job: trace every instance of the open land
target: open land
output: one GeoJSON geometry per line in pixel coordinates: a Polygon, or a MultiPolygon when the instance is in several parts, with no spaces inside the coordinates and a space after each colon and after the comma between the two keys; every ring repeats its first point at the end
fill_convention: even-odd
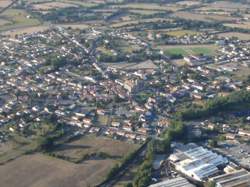
{"type": "Polygon", "coordinates": [[[108,157],[112,157],[117,160],[122,159],[124,155],[134,151],[139,146],[132,144],[131,144],[117,140],[109,139],[111,138],[101,137],[96,137],[92,135],[88,135],[79,139],[78,140],[63,144],[58,147],[54,150],[52,151],[55,155],[59,155],[65,157],[66,157],[73,161],[78,161],[85,157],[86,155],[90,155],[94,154],[103,153],[107,154],[108,157]]]}
{"type": "Polygon", "coordinates": [[[15,186],[24,187],[42,187],[46,186],[61,187],[66,187],[70,186],[74,187],[87,186],[92,186],[102,181],[105,177],[107,173],[112,167],[115,162],[112,160],[107,159],[103,160],[90,160],[80,164],[75,164],[59,159],[40,154],[35,154],[33,155],[23,156],[11,162],[4,165],[0,166],[0,176],[1,184],[4,184],[5,187],[11,187],[15,186]]]}

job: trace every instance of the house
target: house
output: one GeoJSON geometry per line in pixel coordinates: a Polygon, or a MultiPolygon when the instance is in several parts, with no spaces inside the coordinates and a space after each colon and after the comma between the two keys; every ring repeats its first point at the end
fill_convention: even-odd
{"type": "Polygon", "coordinates": [[[246,136],[250,137],[250,131],[241,129],[239,129],[238,134],[240,136],[246,136]]]}

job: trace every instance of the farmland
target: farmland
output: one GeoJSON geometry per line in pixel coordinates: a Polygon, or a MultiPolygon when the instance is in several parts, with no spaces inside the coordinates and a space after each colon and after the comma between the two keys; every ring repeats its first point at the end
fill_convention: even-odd
{"type": "Polygon", "coordinates": [[[9,9],[1,15],[2,17],[2,19],[4,19],[8,21],[8,23],[7,23],[2,26],[1,25],[0,31],[4,31],[12,29],[22,28],[27,27],[40,25],[40,24],[39,20],[36,19],[31,17],[26,11],[17,9],[9,9]]]}
{"type": "Polygon", "coordinates": [[[190,54],[194,55],[201,54],[210,55],[215,54],[217,48],[216,45],[182,45],[170,46],[164,45],[166,46],[159,46],[159,49],[163,50],[166,54],[171,55],[190,55],[190,54]]]}
{"type": "Polygon", "coordinates": [[[55,9],[66,8],[71,7],[75,7],[77,6],[72,4],[60,2],[47,2],[49,3],[34,4],[33,7],[36,10],[46,11],[48,10],[55,9]]]}
{"type": "Polygon", "coordinates": [[[184,29],[181,30],[169,31],[165,33],[171,36],[180,37],[181,37],[185,35],[194,35],[199,34],[199,32],[190,30],[182,30],[184,29]]]}
{"type": "Polygon", "coordinates": [[[226,26],[233,28],[248,29],[250,29],[250,22],[243,22],[241,23],[237,23],[233,24],[235,23],[227,24],[223,24],[226,26]]]}
{"type": "Polygon", "coordinates": [[[11,0],[1,0],[0,3],[0,8],[8,6],[11,2],[11,0]]]}
{"type": "Polygon", "coordinates": [[[146,10],[163,11],[167,11],[172,10],[170,11],[175,11],[181,8],[181,6],[172,5],[164,6],[164,5],[162,6],[158,4],[150,3],[131,3],[124,5],[119,5],[114,7],[121,8],[125,8],[141,10],[146,10]]]}
{"type": "Polygon", "coordinates": [[[219,37],[229,37],[227,38],[235,37],[241,40],[250,40],[250,35],[245,33],[233,32],[230,32],[226,33],[218,34],[219,37]]]}
{"type": "Polygon", "coordinates": [[[4,185],[6,187],[11,187],[15,186],[24,187],[30,186],[31,187],[42,187],[46,186],[61,187],[69,187],[92,186],[102,181],[105,177],[107,173],[115,162],[109,159],[103,160],[90,160],[85,162],[81,164],[74,164],[63,160],[50,157],[40,154],[36,154],[32,155],[23,156],[11,162],[4,165],[0,166],[0,177],[1,185],[4,185]]]}
{"type": "Polygon", "coordinates": [[[89,155],[100,154],[104,154],[108,157],[113,158],[118,161],[123,158],[123,156],[129,153],[134,151],[138,146],[136,145],[123,142],[117,140],[113,140],[109,138],[102,137],[98,137],[91,135],[83,137],[80,138],[80,139],[67,143],[61,145],[51,152],[53,154],[60,157],[64,157],[73,162],[80,162],[89,155]]]}
{"type": "Polygon", "coordinates": [[[221,15],[215,15],[209,14],[209,15],[197,13],[193,13],[181,11],[174,13],[174,16],[182,19],[194,20],[199,21],[211,22],[216,21],[220,22],[223,21],[227,22],[228,21],[230,22],[235,20],[237,19],[229,16],[221,15]]]}

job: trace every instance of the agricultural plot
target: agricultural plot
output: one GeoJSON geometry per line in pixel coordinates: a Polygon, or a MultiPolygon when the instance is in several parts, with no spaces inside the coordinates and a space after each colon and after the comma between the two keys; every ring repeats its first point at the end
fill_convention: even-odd
{"type": "Polygon", "coordinates": [[[36,32],[40,32],[44,31],[48,29],[48,26],[30,26],[32,27],[28,27],[22,28],[12,29],[2,33],[3,35],[7,35],[13,38],[14,37],[17,35],[28,34],[34,33],[36,32]]]}
{"type": "Polygon", "coordinates": [[[131,9],[133,10],[129,10],[129,12],[138,14],[143,15],[153,15],[159,13],[163,13],[164,11],[150,10],[145,10],[131,9]]]}
{"type": "Polygon", "coordinates": [[[11,0],[1,0],[0,3],[0,8],[7,7],[11,2],[11,0]]]}
{"type": "Polygon", "coordinates": [[[235,2],[225,1],[218,1],[216,2],[210,3],[208,6],[212,8],[220,9],[229,10],[238,10],[236,9],[244,10],[248,8],[250,8],[250,5],[249,4],[245,4],[238,2],[238,4],[235,0],[235,2]]]}
{"type": "Polygon", "coordinates": [[[185,35],[192,35],[190,36],[195,35],[196,35],[200,33],[200,32],[189,30],[178,30],[174,31],[169,31],[165,33],[168,35],[177,37],[181,37],[185,35]]]}
{"type": "Polygon", "coordinates": [[[127,3],[129,4],[115,6],[115,7],[120,8],[136,9],[141,10],[150,10],[167,11],[176,11],[182,8],[182,6],[180,6],[173,4],[163,5],[152,3],[127,3]]]}
{"type": "Polygon", "coordinates": [[[88,135],[86,136],[80,138],[80,139],[67,143],[61,145],[51,152],[53,154],[60,157],[64,157],[71,161],[75,162],[79,162],[84,161],[85,158],[92,155],[97,154],[112,158],[115,160],[119,160],[120,159],[125,155],[135,150],[138,146],[138,145],[127,143],[129,142],[123,142],[118,140],[114,140],[109,138],[103,137],[97,137],[93,135],[88,135]]]}
{"type": "Polygon", "coordinates": [[[250,35],[248,34],[236,32],[230,32],[226,33],[222,33],[217,35],[220,37],[226,37],[230,38],[235,37],[241,40],[250,40],[250,35]]]}
{"type": "Polygon", "coordinates": [[[231,22],[236,20],[238,19],[230,16],[221,15],[217,15],[209,14],[210,15],[195,13],[188,12],[182,11],[180,11],[175,13],[174,12],[173,16],[178,18],[190,20],[202,21],[211,22],[216,21],[221,22],[225,21],[227,22],[231,22]]]}
{"type": "Polygon", "coordinates": [[[180,45],[170,46],[164,45],[166,46],[159,46],[158,48],[162,50],[168,55],[184,55],[182,56],[189,55],[199,55],[197,54],[211,55],[216,53],[217,46],[213,45],[180,45]]]}
{"type": "Polygon", "coordinates": [[[114,22],[111,26],[114,28],[125,27],[137,25],[141,23],[159,22],[166,21],[170,21],[170,19],[162,18],[151,18],[147,19],[143,19],[137,20],[128,21],[118,22],[114,22]]]}
{"type": "Polygon", "coordinates": [[[2,31],[14,29],[28,27],[32,26],[36,26],[40,24],[39,20],[36,19],[31,17],[26,11],[18,9],[9,9],[1,15],[2,17],[3,18],[10,22],[11,23],[6,24],[0,28],[0,31],[2,31]]]}
{"type": "Polygon", "coordinates": [[[36,10],[46,11],[51,10],[64,8],[73,7],[77,7],[77,5],[72,4],[68,3],[58,2],[49,2],[45,3],[33,4],[33,9],[36,10]]]}
{"type": "Polygon", "coordinates": [[[242,22],[240,23],[236,23],[228,24],[224,24],[225,26],[233,28],[248,29],[250,29],[250,22],[242,22]]]}
{"type": "Polygon", "coordinates": [[[11,22],[7,20],[3,19],[0,18],[0,26],[4,26],[8,24],[11,24],[11,22]]]}
{"type": "Polygon", "coordinates": [[[15,160],[4,165],[0,165],[0,177],[1,185],[8,187],[18,186],[21,187],[42,187],[46,186],[61,187],[67,187],[94,186],[101,182],[106,176],[108,172],[112,167],[115,163],[115,161],[109,159],[103,160],[93,160],[87,161],[81,164],[75,164],[59,159],[40,154],[31,155],[23,156],[15,160]]]}

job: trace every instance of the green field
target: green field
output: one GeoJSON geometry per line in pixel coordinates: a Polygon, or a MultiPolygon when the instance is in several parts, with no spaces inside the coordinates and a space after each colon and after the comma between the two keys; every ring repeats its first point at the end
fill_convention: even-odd
{"type": "Polygon", "coordinates": [[[187,55],[188,55],[187,51],[185,49],[181,48],[176,47],[178,48],[173,48],[167,49],[164,51],[166,55],[184,55],[182,56],[187,55]]]}

